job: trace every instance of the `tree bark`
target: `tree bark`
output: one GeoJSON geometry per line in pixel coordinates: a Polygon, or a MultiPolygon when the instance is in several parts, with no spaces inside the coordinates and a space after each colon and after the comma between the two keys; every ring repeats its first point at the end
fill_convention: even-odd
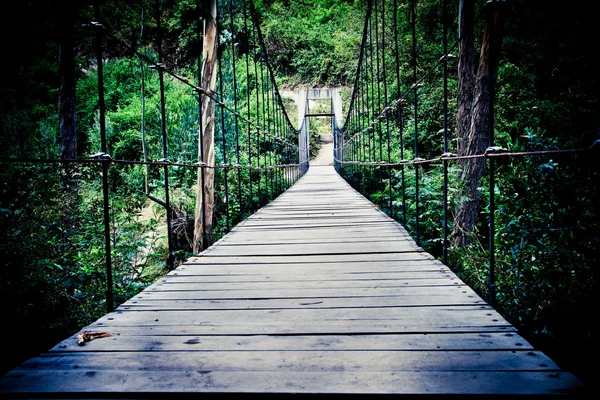
{"type": "MultiPolygon", "coordinates": [[[[482,154],[490,146],[489,133],[491,128],[490,109],[490,88],[495,82],[498,68],[500,49],[502,37],[502,10],[504,1],[491,1],[486,5],[487,19],[481,49],[478,68],[473,85],[469,71],[472,67],[469,61],[474,55],[472,36],[473,25],[473,8],[472,0],[461,0],[460,27],[461,31],[459,63],[458,133],[460,154],[464,156],[482,154]]],[[[485,170],[486,161],[482,158],[461,160],[459,164],[461,171],[461,183],[454,224],[454,230],[452,236],[453,245],[465,248],[473,242],[473,234],[476,228],[482,196],[478,189],[485,170]]]]}
{"type": "Polygon", "coordinates": [[[474,91],[475,79],[475,67],[476,63],[474,43],[474,0],[460,0],[459,7],[459,47],[458,70],[458,87],[457,110],[457,135],[459,139],[458,146],[458,150],[460,154],[465,154],[466,139],[470,130],[474,91]]]}
{"type": "MultiPolygon", "coordinates": [[[[59,88],[58,97],[60,156],[61,160],[71,160],[77,158],[76,104],[76,86],[73,29],[73,7],[72,0],[62,0],[58,3],[59,47],[58,65],[59,77],[59,88]]],[[[61,164],[61,182],[66,201],[63,208],[63,221],[65,225],[65,231],[73,230],[77,217],[77,201],[78,189],[75,174],[78,169],[75,163],[66,162],[61,164]]]]}
{"type": "MultiPolygon", "coordinates": [[[[195,216],[193,249],[194,253],[199,253],[213,242],[212,236],[214,201],[214,168],[199,168],[197,178],[197,195],[195,209],[195,216]]],[[[201,72],[201,87],[207,93],[215,93],[216,83],[217,41],[217,27],[216,23],[217,9],[216,0],[210,0],[210,13],[204,17],[203,48],[203,56],[201,72]]],[[[208,166],[214,166],[214,118],[215,102],[209,97],[201,94],[201,135],[199,139],[198,160],[203,162],[208,166]]]]}
{"type": "Polygon", "coordinates": [[[59,95],[58,99],[59,107],[60,154],[61,159],[75,159],[77,156],[77,139],[76,130],[75,107],[76,90],[75,89],[75,64],[73,46],[73,22],[71,0],[63,0],[60,2],[59,17],[59,55],[58,59],[59,63],[58,67],[60,80],[59,95]]]}

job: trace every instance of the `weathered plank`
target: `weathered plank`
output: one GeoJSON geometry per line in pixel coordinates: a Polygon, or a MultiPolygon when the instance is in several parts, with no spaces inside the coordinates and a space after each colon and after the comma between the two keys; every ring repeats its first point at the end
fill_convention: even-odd
{"type": "Polygon", "coordinates": [[[286,245],[280,246],[270,244],[266,245],[236,246],[218,246],[207,251],[209,255],[214,256],[225,255],[229,257],[234,256],[249,256],[260,255],[264,256],[275,255],[285,255],[289,256],[306,255],[356,254],[372,254],[370,253],[382,254],[415,251],[419,249],[414,242],[404,242],[376,243],[356,243],[338,244],[334,245],[326,243],[319,243],[286,245]]]}
{"type": "Polygon", "coordinates": [[[496,350],[492,352],[470,351],[462,351],[460,357],[456,357],[454,352],[436,350],[432,351],[394,351],[384,350],[357,351],[341,350],[333,351],[325,350],[279,351],[228,351],[216,350],[200,352],[172,351],[158,354],[151,351],[137,353],[124,351],[120,352],[98,353],[80,352],[66,353],[59,357],[49,354],[29,360],[22,365],[21,370],[71,370],[84,368],[91,371],[114,369],[117,364],[120,370],[135,371],[155,370],[164,371],[182,370],[187,371],[273,371],[293,373],[307,371],[336,371],[334,370],[381,372],[396,371],[510,371],[517,370],[540,371],[558,371],[558,366],[542,353],[530,350],[524,351],[496,350]],[[159,361],[160,367],[153,366],[159,361]]]}
{"type": "Polygon", "coordinates": [[[454,304],[451,300],[463,293],[465,299],[474,299],[484,305],[484,301],[466,286],[457,286],[428,288],[415,286],[402,288],[401,294],[399,289],[372,289],[374,288],[360,290],[354,289],[304,289],[284,290],[274,289],[269,291],[259,290],[247,290],[242,288],[232,291],[191,290],[185,291],[156,291],[148,290],[135,297],[131,301],[155,299],[189,300],[194,299],[244,299],[248,300],[257,299],[277,299],[294,298],[299,299],[322,298],[345,298],[352,297],[356,298],[373,297],[394,297],[403,298],[423,296],[435,296],[435,293],[441,293],[437,296],[445,296],[449,295],[447,304],[454,304]]]}
{"type": "Polygon", "coordinates": [[[245,289],[255,290],[286,289],[343,288],[371,289],[386,288],[400,288],[410,286],[434,286],[457,285],[462,282],[449,277],[416,277],[405,279],[387,279],[339,280],[309,279],[309,275],[304,274],[296,281],[292,280],[270,279],[270,276],[265,276],[264,280],[248,279],[244,281],[239,280],[230,282],[211,282],[208,280],[202,283],[201,279],[174,279],[154,285],[150,290],[158,290],[162,291],[177,290],[198,290],[200,285],[205,289],[214,290],[235,290],[239,288],[239,283],[243,281],[245,289]]]}
{"type": "Polygon", "coordinates": [[[31,394],[48,393],[66,393],[72,398],[71,393],[82,393],[88,398],[114,397],[120,393],[137,392],[143,398],[154,393],[169,394],[170,399],[177,394],[204,393],[255,394],[307,394],[402,395],[506,395],[550,395],[565,398],[569,395],[576,395],[580,383],[573,375],[562,372],[499,371],[389,371],[381,372],[359,371],[303,371],[291,373],[276,371],[251,371],[161,370],[158,359],[151,370],[131,371],[126,369],[92,370],[81,368],[69,370],[35,370],[26,372],[10,372],[0,382],[0,391],[31,394]]]}
{"type": "Polygon", "coordinates": [[[515,333],[450,333],[443,335],[419,334],[405,334],[325,335],[286,336],[244,335],[201,336],[187,335],[156,335],[148,332],[144,335],[131,336],[116,334],[102,340],[94,340],[81,347],[77,344],[76,335],[59,343],[49,351],[62,353],[67,352],[174,351],[296,351],[321,350],[337,351],[341,350],[362,351],[376,350],[381,351],[401,351],[434,350],[453,351],[464,350],[473,352],[498,350],[517,351],[528,351],[534,349],[529,343],[515,333]]]}
{"type": "Polygon", "coordinates": [[[295,265],[302,264],[329,264],[334,263],[338,264],[369,263],[390,262],[399,265],[398,261],[418,261],[429,260],[436,265],[441,265],[441,263],[437,262],[428,254],[423,251],[412,251],[408,252],[388,253],[350,254],[352,255],[336,254],[299,255],[292,257],[279,255],[275,256],[239,256],[223,254],[214,254],[190,258],[183,267],[177,269],[185,269],[185,266],[206,265],[211,265],[215,266],[223,264],[242,264],[260,266],[267,264],[291,264],[295,265]]]}

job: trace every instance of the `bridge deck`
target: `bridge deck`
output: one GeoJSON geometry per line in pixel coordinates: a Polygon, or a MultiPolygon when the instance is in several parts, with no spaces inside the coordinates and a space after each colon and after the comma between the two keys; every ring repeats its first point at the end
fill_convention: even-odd
{"type": "Polygon", "coordinates": [[[190,260],[117,309],[85,329],[112,334],[78,346],[75,336],[67,339],[45,354],[30,360],[0,379],[0,396],[125,398],[193,393],[350,394],[571,394],[580,388],[579,381],[525,341],[510,324],[443,265],[416,245],[402,228],[347,185],[331,167],[312,167],[307,175],[275,201],[252,216],[204,253],[190,260]]]}

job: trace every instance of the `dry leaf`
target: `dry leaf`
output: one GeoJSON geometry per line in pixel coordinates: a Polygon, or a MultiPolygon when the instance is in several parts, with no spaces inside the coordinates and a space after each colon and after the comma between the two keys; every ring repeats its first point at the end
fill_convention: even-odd
{"type": "Polygon", "coordinates": [[[85,342],[87,342],[97,338],[101,338],[110,336],[110,333],[106,332],[97,332],[85,331],[80,334],[77,336],[78,344],[81,346],[85,344],[85,342]]]}

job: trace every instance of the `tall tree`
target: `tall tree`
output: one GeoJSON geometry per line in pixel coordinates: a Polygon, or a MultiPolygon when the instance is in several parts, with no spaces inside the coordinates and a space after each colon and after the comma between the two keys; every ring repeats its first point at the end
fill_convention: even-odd
{"type": "MultiPolygon", "coordinates": [[[[198,168],[197,193],[195,209],[195,215],[193,251],[199,253],[212,242],[212,224],[214,204],[214,168],[198,168]]],[[[207,93],[214,93],[216,85],[217,41],[217,4],[216,0],[211,0],[205,4],[203,42],[203,52],[201,74],[201,88],[207,93]]],[[[209,166],[213,166],[215,157],[214,150],[214,117],[215,103],[209,96],[200,95],[201,112],[200,123],[200,135],[198,145],[198,160],[209,166]]]]}
{"type": "MultiPolygon", "coordinates": [[[[474,0],[459,0],[459,29],[460,41],[458,73],[459,77],[459,88],[457,121],[460,156],[483,154],[490,144],[491,117],[490,100],[492,95],[490,89],[496,81],[502,36],[504,0],[489,0],[485,7],[486,21],[477,70],[475,72],[474,25],[474,0]]],[[[455,216],[452,240],[454,245],[465,247],[472,243],[472,234],[476,227],[482,196],[478,189],[485,170],[485,158],[474,158],[460,160],[462,187],[455,216]]]]}
{"type": "Polygon", "coordinates": [[[59,110],[60,151],[61,159],[75,159],[77,156],[77,139],[75,113],[75,102],[76,98],[75,83],[75,66],[73,32],[73,9],[72,0],[60,0],[58,12],[59,45],[58,47],[59,55],[58,59],[59,65],[58,71],[60,79],[59,94],[58,98],[59,110]]]}
{"type": "MultiPolygon", "coordinates": [[[[58,35],[59,40],[58,47],[58,57],[59,87],[58,98],[59,120],[60,156],[61,160],[71,160],[77,158],[76,102],[76,84],[73,30],[74,14],[74,7],[73,0],[59,0],[57,9],[58,35]]],[[[61,165],[61,181],[67,204],[63,209],[63,221],[67,232],[74,228],[77,215],[77,194],[78,190],[75,175],[77,168],[75,163],[66,162],[61,165]]]]}

